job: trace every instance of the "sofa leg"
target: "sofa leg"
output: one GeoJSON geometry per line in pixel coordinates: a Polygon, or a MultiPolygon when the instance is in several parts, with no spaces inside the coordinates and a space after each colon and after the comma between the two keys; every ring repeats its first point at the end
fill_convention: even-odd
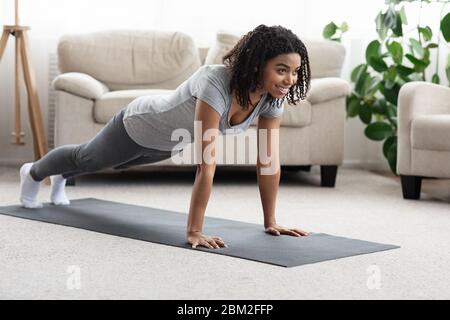
{"type": "Polygon", "coordinates": [[[422,177],[414,176],[412,176],[400,175],[401,179],[401,183],[403,196],[404,199],[413,199],[415,200],[420,199],[421,187],[422,177]]]}
{"type": "Polygon", "coordinates": [[[76,178],[72,177],[70,179],[69,177],[66,181],[66,186],[75,186],[76,184],[76,178]]]}
{"type": "Polygon", "coordinates": [[[321,186],[324,187],[333,187],[335,186],[337,171],[337,165],[321,165],[321,186]]]}

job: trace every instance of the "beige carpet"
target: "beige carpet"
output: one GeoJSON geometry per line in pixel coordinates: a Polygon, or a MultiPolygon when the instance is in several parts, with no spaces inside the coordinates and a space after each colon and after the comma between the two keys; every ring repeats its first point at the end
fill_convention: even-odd
{"type": "MultiPolygon", "coordinates": [[[[299,227],[311,231],[399,245],[400,249],[346,258],[291,268],[284,268],[236,258],[193,251],[66,227],[21,219],[0,215],[0,298],[7,299],[346,299],[450,299],[450,277],[448,270],[450,263],[450,182],[446,180],[424,180],[422,201],[407,201],[402,199],[399,182],[395,177],[354,169],[340,169],[336,188],[321,188],[318,170],[313,168],[312,172],[283,173],[278,196],[277,215],[279,224],[299,227]]],[[[76,187],[67,187],[67,194],[72,199],[90,197],[187,212],[194,176],[193,172],[166,172],[137,172],[93,175],[80,178],[76,187]]],[[[262,211],[254,170],[232,171],[218,168],[206,215],[255,223],[262,223],[262,211]]],[[[0,167],[0,205],[17,204],[19,191],[18,168],[0,167]]],[[[41,201],[48,201],[50,187],[44,184],[39,197],[41,201]]]]}

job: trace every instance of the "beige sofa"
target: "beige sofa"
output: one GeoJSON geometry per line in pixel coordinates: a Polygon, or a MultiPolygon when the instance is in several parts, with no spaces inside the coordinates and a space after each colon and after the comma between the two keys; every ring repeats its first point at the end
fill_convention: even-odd
{"type": "Polygon", "coordinates": [[[401,178],[403,197],[407,199],[420,199],[422,178],[428,177],[441,178],[450,178],[450,88],[444,86],[426,82],[415,81],[406,84],[401,87],[398,100],[398,138],[397,171],[401,178]]]}
{"type": "MultiPolygon", "coordinates": [[[[239,36],[218,31],[215,44],[210,48],[197,48],[192,38],[188,35],[180,32],[116,30],[98,32],[87,34],[74,34],[61,37],[58,44],[58,63],[61,74],[54,79],[53,84],[57,92],[57,101],[55,113],[55,146],[85,142],[92,138],[107,122],[117,112],[139,95],[169,93],[196,71],[203,64],[212,64],[221,63],[221,56],[238,41],[239,36]]],[[[321,185],[334,187],[338,166],[343,162],[343,151],[345,112],[345,100],[349,90],[349,84],[339,77],[344,59],[345,51],[342,45],[332,41],[304,40],[309,52],[313,79],[307,99],[296,106],[285,105],[280,132],[280,160],[283,169],[297,170],[308,169],[312,165],[321,165],[321,185]]],[[[217,159],[218,166],[225,165],[254,166],[256,162],[256,120],[247,132],[237,135],[221,136],[223,152],[227,157],[222,159],[217,159]],[[241,149],[242,143],[245,139],[249,142],[241,149]],[[230,164],[230,154],[235,158],[230,164]]],[[[186,161],[181,165],[172,158],[144,166],[195,166],[193,162],[186,161]]],[[[182,153],[193,154],[192,143],[182,153]]]]}

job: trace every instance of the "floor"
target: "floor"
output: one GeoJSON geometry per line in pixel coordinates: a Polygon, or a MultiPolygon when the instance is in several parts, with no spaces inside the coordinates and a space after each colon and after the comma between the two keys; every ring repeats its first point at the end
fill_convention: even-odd
{"type": "MultiPolygon", "coordinates": [[[[230,257],[189,250],[66,227],[0,215],[0,299],[450,299],[450,277],[448,271],[450,263],[450,180],[424,180],[421,201],[403,200],[398,178],[390,175],[349,168],[339,169],[336,188],[321,188],[319,171],[314,166],[311,172],[283,172],[278,195],[277,216],[279,224],[299,227],[311,231],[398,245],[398,249],[290,268],[286,268],[230,257]]],[[[187,212],[194,178],[194,171],[128,172],[116,174],[97,174],[79,178],[75,187],[66,187],[70,199],[90,197],[187,212]]],[[[225,168],[217,171],[207,211],[210,216],[262,224],[262,211],[254,170],[229,170],[225,168]]],[[[18,167],[0,167],[0,206],[17,204],[19,188],[18,167]]],[[[48,185],[42,185],[39,199],[47,203],[50,189],[48,185]]]]}

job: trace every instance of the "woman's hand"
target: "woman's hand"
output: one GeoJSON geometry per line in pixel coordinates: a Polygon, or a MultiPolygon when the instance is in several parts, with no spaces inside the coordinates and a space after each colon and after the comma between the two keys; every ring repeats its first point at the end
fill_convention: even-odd
{"type": "Polygon", "coordinates": [[[275,224],[266,228],[265,231],[267,233],[278,236],[281,234],[289,235],[298,237],[301,236],[305,236],[309,235],[309,233],[300,229],[296,228],[291,228],[293,229],[282,227],[280,226],[275,224]]]}
{"type": "Polygon", "coordinates": [[[188,232],[187,234],[187,238],[188,242],[192,245],[192,248],[196,248],[198,245],[213,249],[223,247],[227,247],[222,238],[214,236],[209,236],[205,235],[200,232],[188,232]]]}

